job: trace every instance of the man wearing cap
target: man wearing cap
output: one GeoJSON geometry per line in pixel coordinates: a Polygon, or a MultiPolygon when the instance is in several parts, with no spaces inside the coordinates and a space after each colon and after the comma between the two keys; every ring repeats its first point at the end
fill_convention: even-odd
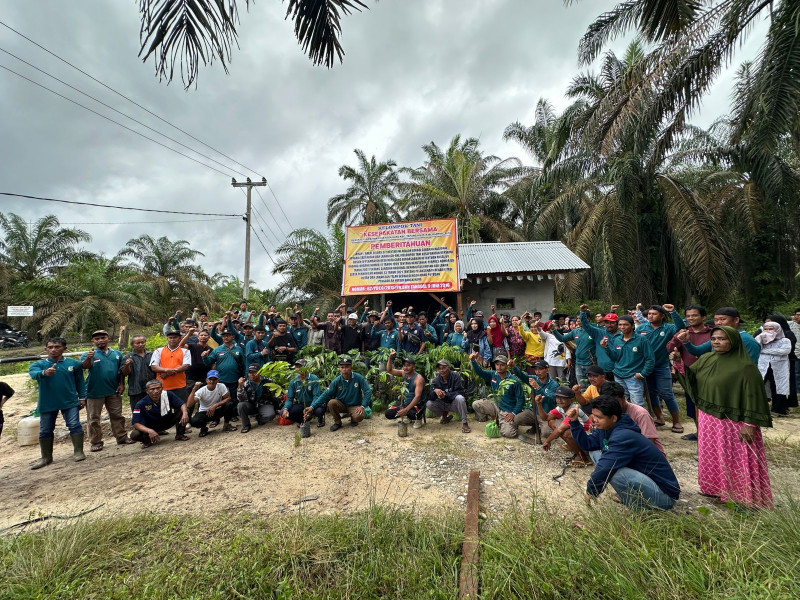
{"type": "Polygon", "coordinates": [[[254,327],[252,323],[246,323],[241,326],[242,333],[237,337],[236,342],[241,346],[242,350],[246,352],[247,344],[251,341],[255,339],[254,334],[254,327]]]}
{"type": "Polygon", "coordinates": [[[84,433],[80,421],[80,410],[85,405],[87,390],[81,363],[71,358],[63,358],[67,345],[66,339],[59,337],[49,338],[46,345],[48,358],[31,363],[28,370],[30,378],[38,383],[38,401],[36,407],[40,414],[39,441],[41,457],[31,468],[38,469],[53,463],[53,453],[54,431],[57,416],[60,411],[69,430],[73,446],[73,461],[81,461],[86,458],[83,451],[84,433]]]}
{"type": "Polygon", "coordinates": [[[386,419],[407,418],[412,421],[415,429],[422,427],[425,407],[423,402],[424,378],[416,372],[416,362],[414,356],[406,356],[403,360],[402,370],[394,369],[394,359],[397,352],[391,351],[387,360],[386,371],[396,377],[402,377],[404,386],[401,404],[394,404],[385,411],[386,419]]]}
{"type": "Polygon", "coordinates": [[[294,340],[298,351],[302,350],[308,343],[308,327],[303,320],[302,313],[296,311],[289,316],[289,325],[288,330],[294,340]]]}
{"type": "Polygon", "coordinates": [[[416,322],[416,316],[414,312],[410,311],[405,314],[406,322],[400,329],[399,334],[399,341],[401,349],[410,354],[420,354],[425,350],[426,344],[424,331],[416,322]]]}
{"type": "Polygon", "coordinates": [[[612,311],[606,314],[603,319],[604,327],[596,325],[592,323],[588,312],[588,306],[584,304],[580,306],[579,321],[581,327],[589,333],[593,339],[594,343],[594,347],[593,351],[598,365],[603,369],[607,380],[613,380],[613,374],[614,362],[602,347],[601,343],[605,340],[609,344],[614,345],[617,338],[621,337],[619,330],[619,316],[612,311]]]}
{"type": "Polygon", "coordinates": [[[470,433],[467,416],[467,405],[465,397],[465,390],[461,375],[453,370],[450,361],[443,359],[436,364],[438,373],[432,382],[426,409],[431,411],[435,415],[441,417],[440,423],[444,425],[452,421],[451,411],[458,412],[461,420],[463,433],[470,433]]]}
{"type": "Polygon", "coordinates": [[[510,438],[516,437],[518,433],[518,427],[513,419],[524,409],[525,399],[521,382],[513,375],[508,372],[508,357],[503,354],[498,354],[494,359],[495,370],[484,370],[477,360],[479,355],[476,351],[470,355],[474,373],[490,385],[493,392],[498,398],[497,402],[487,399],[480,399],[475,401],[472,406],[479,420],[484,421],[490,418],[498,418],[500,423],[500,432],[503,437],[510,438]]]}
{"type": "Polygon", "coordinates": [[[575,394],[575,398],[582,407],[589,407],[587,412],[591,413],[590,403],[596,397],[600,395],[600,387],[607,381],[604,370],[598,365],[591,365],[586,371],[589,383],[585,390],[581,390],[580,384],[572,387],[575,394]]]}
{"type": "Polygon", "coordinates": [[[665,402],[672,418],[671,432],[680,434],[685,431],[680,422],[680,412],[672,388],[672,377],[668,352],[666,346],[678,330],[686,329],[686,325],[672,304],[652,305],[647,312],[648,323],[640,325],[636,328],[636,333],[647,338],[650,344],[654,359],[654,365],[650,374],[646,377],[646,381],[652,407],[656,417],[656,425],[665,425],[661,404],[661,399],[665,402]],[[665,323],[664,319],[667,314],[671,315],[673,323],[665,323]]]}
{"type": "MultiPolygon", "coordinates": [[[[227,390],[234,391],[238,388],[238,380],[245,375],[245,356],[239,345],[234,343],[234,334],[229,328],[222,331],[221,337],[223,344],[212,350],[206,350],[203,354],[203,361],[206,367],[212,367],[218,373],[217,377],[227,390]]],[[[236,401],[231,397],[230,402],[233,406],[231,416],[236,414],[235,407],[236,401]]],[[[194,418],[191,423],[194,424],[194,418]]]]}
{"type": "Polygon", "coordinates": [[[109,415],[112,431],[118,445],[135,443],[126,435],[125,420],[122,414],[122,404],[121,395],[124,390],[124,381],[120,373],[122,356],[119,351],[108,348],[109,334],[104,330],[98,330],[92,333],[93,348],[80,357],[83,369],[88,371],[87,384],[87,414],[89,435],[91,446],[89,451],[96,452],[103,449],[103,436],[100,419],[104,405],[109,415]]]}
{"type": "Polygon", "coordinates": [[[363,347],[365,352],[377,350],[380,346],[381,342],[379,333],[385,329],[379,322],[379,313],[374,310],[370,310],[367,314],[367,322],[361,326],[362,330],[363,347]],[[373,336],[371,332],[375,331],[378,335],[373,336]]]}
{"type": "Polygon", "coordinates": [[[150,368],[150,364],[152,357],[152,353],[146,350],[146,340],[145,335],[134,335],[131,339],[132,351],[125,356],[120,367],[120,374],[123,378],[128,376],[128,394],[132,412],[137,403],[146,395],[146,385],[153,377],[153,373],[150,368]]]}
{"type": "Polygon", "coordinates": [[[636,334],[634,328],[634,319],[628,315],[624,315],[619,318],[619,327],[621,335],[615,339],[605,338],[601,340],[601,347],[614,363],[613,371],[615,378],[626,390],[627,395],[630,401],[644,408],[644,382],[646,377],[652,370],[654,362],[653,354],[647,337],[636,334]]]}
{"type": "Polygon", "coordinates": [[[309,419],[316,408],[326,406],[333,416],[334,424],[330,427],[330,431],[338,431],[342,426],[341,413],[350,414],[351,426],[357,426],[359,422],[363,420],[365,415],[364,409],[370,406],[372,395],[371,389],[365,378],[358,373],[354,373],[352,367],[352,359],[348,356],[341,356],[339,360],[340,375],[334,378],[329,387],[314,399],[310,407],[304,408],[304,418],[309,419]]]}
{"type": "Polygon", "coordinates": [[[246,359],[248,367],[254,365],[260,368],[269,361],[269,352],[268,343],[265,339],[266,333],[266,328],[261,325],[254,327],[254,338],[247,343],[246,350],[246,359]]]}
{"type": "MultiPolygon", "coordinates": [[[[289,419],[299,424],[305,420],[305,409],[311,406],[315,397],[320,394],[320,382],[317,376],[307,371],[307,363],[304,359],[300,359],[295,362],[297,375],[290,383],[287,391],[285,403],[281,414],[285,419],[289,419]]],[[[326,406],[318,406],[312,410],[313,415],[317,417],[317,427],[324,427],[326,406]]]]}
{"type": "MultiPolygon", "coordinates": [[[[549,376],[549,364],[544,360],[539,360],[532,364],[534,375],[529,375],[512,364],[512,373],[522,381],[527,380],[532,390],[532,398],[526,401],[523,410],[515,416],[514,422],[517,427],[539,425],[541,433],[545,435],[549,435],[549,427],[546,419],[541,419],[533,403],[540,403],[544,410],[548,412],[556,407],[555,392],[558,387],[558,382],[549,376]]],[[[528,433],[534,433],[536,429],[531,429],[528,433]]]]}
{"type": "MultiPolygon", "coordinates": [[[[561,438],[575,457],[568,464],[573,467],[584,467],[590,460],[588,453],[584,453],[573,439],[570,430],[569,420],[565,418],[568,410],[572,407],[579,407],[575,400],[575,393],[569,386],[558,386],[555,392],[557,406],[552,410],[545,412],[542,407],[541,401],[537,401],[537,408],[540,419],[547,421],[550,432],[542,445],[543,450],[548,451],[555,440],[561,438]]],[[[586,430],[590,427],[589,418],[585,412],[578,408],[578,418],[586,430]]]]}
{"type": "MultiPolygon", "coordinates": [[[[731,307],[720,307],[714,314],[714,319],[715,327],[727,326],[736,329],[740,335],[744,346],[751,359],[757,366],[761,348],[757,341],[747,332],[740,330],[740,325],[744,322],[741,318],[738,309],[731,307]]],[[[693,345],[690,341],[689,331],[680,331],[677,337],[687,351],[695,356],[699,356],[712,351],[710,340],[707,342],[698,346],[693,345]]]]}
{"type": "Polygon", "coordinates": [[[270,351],[272,361],[281,361],[293,364],[297,351],[297,347],[293,338],[287,331],[287,324],[284,320],[280,318],[276,320],[276,330],[268,342],[268,346],[270,351]]]}
{"type": "Polygon", "coordinates": [[[247,433],[251,429],[249,415],[257,415],[256,419],[259,425],[264,425],[275,417],[276,412],[274,404],[275,400],[274,394],[267,388],[259,373],[260,366],[250,365],[248,369],[248,378],[240,378],[237,387],[237,396],[238,400],[237,411],[242,424],[241,433],[247,433]]]}
{"type": "Polygon", "coordinates": [[[358,324],[358,317],[357,313],[351,313],[347,319],[347,324],[343,326],[341,334],[342,338],[342,345],[343,353],[347,353],[352,350],[362,351],[362,343],[361,330],[358,324]]]}
{"type": "Polygon", "coordinates": [[[145,448],[160,441],[159,432],[164,432],[174,425],[176,429],[175,441],[186,441],[190,439],[184,434],[189,419],[186,404],[178,395],[171,391],[164,390],[161,381],[157,379],[146,382],[146,395],[138,401],[133,410],[132,417],[133,430],[130,436],[132,440],[141,442],[145,448]]]}
{"type": "Polygon", "coordinates": [[[181,347],[180,343],[183,336],[178,331],[169,331],[167,337],[167,345],[157,349],[153,352],[150,363],[151,369],[162,383],[164,390],[173,392],[185,401],[188,396],[186,392],[186,372],[191,366],[191,354],[189,350],[181,347]]]}
{"type": "Polygon", "coordinates": [[[190,409],[195,403],[199,403],[198,412],[191,417],[190,422],[194,427],[200,427],[199,437],[205,437],[209,432],[209,425],[215,428],[224,417],[224,423],[223,431],[236,431],[237,427],[230,423],[231,417],[236,413],[231,401],[231,395],[227,386],[219,381],[219,373],[215,370],[209,370],[205,382],[196,382],[187,402],[190,409]]]}

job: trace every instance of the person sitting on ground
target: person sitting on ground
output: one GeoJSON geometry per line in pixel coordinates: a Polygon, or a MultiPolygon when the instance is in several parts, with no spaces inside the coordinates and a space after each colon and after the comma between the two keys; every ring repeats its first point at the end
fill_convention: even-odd
{"type": "Polygon", "coordinates": [[[186,441],[190,438],[184,434],[189,418],[186,404],[175,392],[164,390],[161,380],[154,379],[147,382],[145,388],[146,396],[139,400],[133,410],[132,415],[133,430],[129,436],[132,440],[141,442],[145,448],[160,441],[160,435],[164,435],[170,427],[175,426],[176,434],[175,441],[186,441]]]}
{"type": "Polygon", "coordinates": [[[449,423],[453,417],[448,413],[452,411],[458,412],[461,419],[463,433],[471,433],[468,423],[467,412],[467,405],[465,397],[465,390],[461,375],[453,370],[450,361],[443,359],[437,362],[437,376],[433,379],[426,409],[431,411],[434,415],[442,417],[439,422],[443,425],[449,423]]]}
{"type": "Polygon", "coordinates": [[[210,370],[207,375],[206,382],[196,382],[187,402],[189,408],[199,401],[199,411],[192,416],[190,422],[193,427],[200,427],[199,437],[205,437],[209,432],[209,427],[216,427],[223,417],[225,423],[223,431],[236,431],[238,427],[231,424],[230,420],[234,413],[230,393],[227,386],[219,381],[219,373],[215,370],[210,370]]]}
{"type": "Polygon", "coordinates": [[[680,486],[670,465],[662,453],[640,432],[639,428],[628,415],[623,413],[618,400],[606,395],[601,395],[592,402],[592,419],[595,429],[588,435],[579,420],[577,407],[571,408],[567,413],[573,438],[582,451],[589,452],[596,465],[587,483],[586,494],[587,503],[599,496],[609,482],[625,506],[635,510],[654,508],[667,510],[672,508],[680,493],[680,486]]]}
{"type": "Polygon", "coordinates": [[[571,436],[569,420],[566,416],[567,411],[573,407],[578,407],[578,419],[587,431],[590,426],[589,418],[575,401],[575,392],[567,386],[559,386],[555,393],[556,407],[547,413],[543,410],[541,396],[537,396],[536,403],[540,418],[547,421],[551,432],[542,444],[542,449],[548,452],[553,441],[560,438],[566,443],[567,447],[574,455],[573,459],[570,463],[571,467],[581,468],[587,465],[590,459],[588,455],[580,449],[571,436]]]}
{"type": "Polygon", "coordinates": [[[494,359],[495,370],[484,370],[478,362],[478,352],[473,352],[470,356],[474,373],[491,386],[492,391],[498,396],[497,402],[489,399],[479,399],[472,404],[478,421],[486,421],[490,418],[499,419],[501,436],[508,438],[515,438],[518,433],[518,427],[515,422],[515,417],[524,409],[525,399],[521,383],[518,378],[508,372],[508,357],[503,354],[498,354],[494,359]]]}
{"type": "MultiPolygon", "coordinates": [[[[312,373],[308,372],[306,360],[300,359],[295,362],[297,376],[290,382],[281,416],[299,424],[305,421],[305,409],[311,406],[314,398],[320,394],[320,382],[317,376],[312,373]]],[[[317,427],[323,427],[325,423],[325,406],[320,406],[312,410],[317,419],[317,427]]]]}
{"type": "Polygon", "coordinates": [[[423,377],[416,372],[416,362],[413,356],[407,356],[403,359],[402,370],[394,368],[393,363],[397,353],[393,351],[388,355],[386,370],[390,374],[403,379],[404,387],[402,401],[387,408],[385,415],[386,419],[407,418],[412,421],[415,429],[422,427],[425,407],[424,408],[423,394],[425,381],[423,377]]]}
{"type": "Polygon", "coordinates": [[[265,387],[257,365],[249,365],[248,370],[248,378],[240,378],[237,387],[237,411],[242,424],[241,433],[247,433],[251,429],[249,415],[256,415],[258,425],[264,425],[275,417],[276,413],[274,402],[275,398],[269,389],[265,387]]]}
{"type": "Polygon", "coordinates": [[[600,387],[607,382],[605,370],[598,365],[591,365],[585,371],[589,384],[584,391],[581,391],[581,387],[578,383],[572,387],[577,401],[581,407],[589,406],[594,398],[600,395],[600,387]]]}
{"type": "Polygon", "coordinates": [[[365,408],[369,407],[372,399],[372,390],[365,378],[360,373],[354,373],[352,368],[353,362],[349,356],[340,356],[339,361],[340,375],[334,378],[329,387],[314,399],[311,406],[304,409],[304,416],[306,420],[311,417],[313,410],[327,405],[335,423],[330,427],[330,431],[336,431],[342,428],[342,413],[350,414],[350,425],[356,427],[365,417],[365,408]]]}
{"type": "Polygon", "coordinates": [[[527,380],[532,390],[533,402],[527,402],[523,410],[515,417],[514,422],[517,427],[527,426],[531,427],[527,433],[534,434],[537,423],[543,436],[549,435],[550,429],[546,420],[540,418],[537,410],[533,408],[533,403],[540,402],[545,412],[549,412],[556,407],[555,392],[558,387],[558,381],[549,377],[549,364],[542,359],[533,363],[534,375],[529,375],[514,365],[511,372],[523,381],[527,380]]]}
{"type": "Polygon", "coordinates": [[[665,452],[656,427],[648,411],[644,408],[630,402],[626,399],[624,387],[615,382],[605,382],[600,388],[600,395],[608,395],[616,399],[619,403],[622,410],[623,414],[628,414],[637,425],[643,435],[647,438],[665,455],[665,452]]]}

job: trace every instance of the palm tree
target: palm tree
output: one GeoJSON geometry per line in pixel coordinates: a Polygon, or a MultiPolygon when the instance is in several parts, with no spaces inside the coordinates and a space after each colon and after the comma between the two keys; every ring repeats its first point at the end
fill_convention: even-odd
{"type": "MultiPolygon", "coordinates": [[[[159,77],[171,82],[177,63],[186,88],[196,81],[200,64],[207,65],[218,59],[227,74],[233,47],[238,45],[238,0],[138,0],[141,17],[140,43],[141,47],[139,54],[145,62],[150,56],[154,57],[156,72],[159,77]]],[[[295,35],[303,49],[315,65],[323,64],[330,69],[337,58],[342,61],[344,53],[339,38],[341,34],[341,17],[368,7],[362,0],[289,0],[286,16],[294,21],[295,35]]],[[[245,0],[245,5],[249,7],[251,0],[245,0]]]]}
{"type": "Polygon", "coordinates": [[[38,220],[31,226],[19,215],[11,213],[7,216],[0,213],[0,226],[5,234],[0,241],[0,260],[12,274],[12,278],[22,281],[29,281],[49,275],[73,261],[89,255],[89,253],[75,247],[78,243],[92,240],[89,234],[81,230],[60,227],[58,218],[54,215],[48,215],[38,220]]]}
{"type": "Polygon", "coordinates": [[[42,335],[60,335],[69,332],[86,333],[95,329],[112,329],[121,324],[147,322],[152,308],[147,301],[150,289],[147,283],[134,280],[130,271],[122,266],[117,259],[109,259],[102,257],[80,259],[52,277],[35,279],[20,285],[20,293],[37,307],[31,322],[41,323],[42,335]]]}
{"type": "Polygon", "coordinates": [[[510,219],[512,206],[502,192],[530,171],[513,158],[503,160],[493,155],[484,156],[478,148],[479,142],[476,138],[467,138],[462,143],[460,135],[456,135],[445,152],[433,142],[422,147],[427,157],[424,165],[416,169],[404,169],[411,179],[398,186],[406,195],[402,203],[409,219],[440,218],[458,218],[459,243],[520,240],[521,236],[514,228],[510,219]]]}
{"type": "Polygon", "coordinates": [[[339,176],[352,183],[345,193],[334,196],[328,200],[328,224],[334,223],[340,226],[359,224],[374,224],[397,220],[399,216],[394,204],[397,200],[395,192],[399,179],[395,170],[396,164],[393,160],[378,163],[374,155],[368,161],[362,149],[354,149],[359,164],[356,168],[346,165],[340,167],[339,176]]]}
{"type": "Polygon", "coordinates": [[[137,273],[137,280],[147,282],[151,285],[154,296],[154,304],[165,313],[188,304],[210,306],[214,299],[213,290],[209,287],[210,279],[200,267],[193,263],[198,256],[205,256],[202,252],[190,248],[189,242],[185,240],[171,241],[166,236],[155,239],[148,235],[143,235],[137,238],[130,239],[117,255],[118,259],[128,259],[126,266],[137,273]]]}
{"type": "MultiPolygon", "coordinates": [[[[703,199],[682,178],[683,172],[669,161],[670,152],[678,141],[696,134],[693,129],[668,127],[651,131],[647,136],[635,126],[619,128],[609,145],[598,114],[604,110],[606,95],[619,89],[621,80],[635,86],[645,55],[640,43],[633,42],[622,59],[609,52],[604,57],[599,75],[584,74],[574,80],[567,93],[578,100],[578,109],[569,111],[571,123],[571,141],[566,144],[567,151],[543,173],[542,180],[553,185],[557,193],[541,212],[536,224],[537,238],[564,237],[568,246],[593,267],[588,292],[590,297],[621,297],[626,300],[687,299],[694,295],[707,299],[718,297],[731,289],[730,251],[725,237],[719,229],[703,199]]],[[[579,295],[583,277],[573,276],[566,279],[566,289],[574,296],[579,295]]],[[[651,107],[644,101],[639,110],[646,112],[651,107]]]]}
{"type": "Polygon", "coordinates": [[[316,230],[307,228],[294,230],[277,250],[278,258],[273,268],[273,274],[284,274],[284,289],[289,290],[283,295],[288,296],[293,290],[305,296],[301,300],[313,301],[319,305],[337,306],[341,297],[345,236],[341,227],[335,224],[330,228],[328,237],[316,230]]]}

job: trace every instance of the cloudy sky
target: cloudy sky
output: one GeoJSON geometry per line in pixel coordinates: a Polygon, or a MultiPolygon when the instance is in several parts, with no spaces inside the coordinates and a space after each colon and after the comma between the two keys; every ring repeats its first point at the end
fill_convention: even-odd
{"type": "MultiPolygon", "coordinates": [[[[154,77],[154,65],[137,59],[140,23],[135,0],[81,0],[77,2],[0,0],[0,20],[228,156],[267,177],[289,220],[266,189],[254,197],[259,233],[270,253],[294,227],[325,228],[326,199],[346,189],[336,172],[341,164],[355,164],[353,148],[411,167],[422,162],[421,145],[432,141],[445,146],[454,134],[479,137],[485,151],[504,157],[517,156],[530,163],[518,145],[502,141],[504,127],[517,119],[530,124],[537,98],[549,98],[559,110],[567,104],[562,94],[577,70],[576,44],[589,23],[613,2],[584,0],[566,8],[560,0],[384,0],[343,20],[345,61],[331,70],[312,66],[297,44],[290,21],[284,20],[285,4],[278,0],[260,0],[241,14],[240,43],[227,76],[219,64],[201,69],[197,86],[184,91],[179,79],[168,85],[154,77]]],[[[229,174],[252,173],[198,144],[0,26],[0,46],[85,92],[225,164],[225,168],[192,154],[229,175],[222,175],[139,137],[0,68],[0,191],[107,204],[211,213],[244,213],[244,195],[230,186],[229,174]]],[[[243,274],[244,223],[240,220],[181,222],[174,216],[0,198],[0,209],[33,220],[50,213],[92,234],[91,250],[112,255],[129,239],[143,233],[185,239],[206,255],[199,261],[209,273],[243,274]]],[[[1,64],[183,152],[187,152],[1,52],[1,64]]],[[[732,73],[723,75],[695,121],[703,126],[727,111],[732,73]]],[[[277,286],[280,280],[271,274],[271,261],[254,238],[251,276],[257,287],[277,286]]],[[[757,46],[753,41],[739,55],[752,55],[757,46]]],[[[764,23],[750,37],[757,40],[764,23]]],[[[624,40],[613,46],[621,52],[624,40]]]]}

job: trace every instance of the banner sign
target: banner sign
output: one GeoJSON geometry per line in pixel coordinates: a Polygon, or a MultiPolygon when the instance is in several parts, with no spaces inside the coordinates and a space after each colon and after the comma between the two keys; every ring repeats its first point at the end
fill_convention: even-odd
{"type": "Polygon", "coordinates": [[[457,219],[443,219],[437,220],[346,227],[346,232],[342,296],[365,295],[391,292],[434,291],[459,291],[457,255],[457,219]]]}
{"type": "Polygon", "coordinates": [[[12,317],[29,317],[33,316],[34,306],[7,306],[7,316],[12,317]]]}

